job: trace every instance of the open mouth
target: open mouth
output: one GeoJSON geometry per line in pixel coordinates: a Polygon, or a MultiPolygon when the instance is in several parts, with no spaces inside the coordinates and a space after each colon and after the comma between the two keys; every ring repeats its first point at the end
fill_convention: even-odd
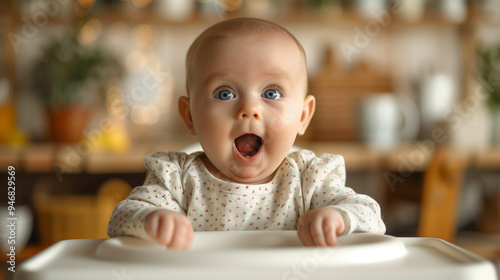
{"type": "Polygon", "coordinates": [[[252,134],[244,134],[235,139],[234,143],[236,148],[240,154],[244,157],[251,157],[258,153],[261,147],[263,142],[262,138],[256,135],[252,134]]]}

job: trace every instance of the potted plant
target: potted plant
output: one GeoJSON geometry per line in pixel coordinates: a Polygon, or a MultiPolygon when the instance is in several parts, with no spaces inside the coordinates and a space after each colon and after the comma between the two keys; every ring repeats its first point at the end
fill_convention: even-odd
{"type": "Polygon", "coordinates": [[[500,144],[500,44],[482,48],[479,52],[478,66],[480,81],[484,89],[488,94],[488,104],[491,109],[493,118],[493,128],[494,144],[500,144]]]}
{"type": "Polygon", "coordinates": [[[112,77],[117,77],[121,75],[121,68],[117,59],[98,46],[93,47],[83,46],[77,41],[76,35],[72,34],[59,38],[53,38],[44,47],[40,56],[34,63],[30,74],[32,92],[37,96],[47,109],[48,121],[51,132],[52,140],[59,142],[77,142],[81,140],[82,134],[89,120],[89,109],[103,89],[104,83],[112,77]]]}

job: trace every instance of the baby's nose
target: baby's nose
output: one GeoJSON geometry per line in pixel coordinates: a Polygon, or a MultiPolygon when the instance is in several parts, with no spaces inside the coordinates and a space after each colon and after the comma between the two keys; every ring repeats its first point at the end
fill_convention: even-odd
{"type": "MultiPolygon", "coordinates": [[[[251,116],[245,113],[242,113],[241,117],[244,118],[248,118],[251,116]]],[[[252,115],[255,119],[258,119],[259,118],[259,114],[255,113],[252,115]]]]}
{"type": "Polygon", "coordinates": [[[258,105],[254,102],[245,102],[241,107],[241,108],[238,114],[239,118],[242,119],[255,118],[253,119],[259,120],[261,117],[261,113],[258,105]]]}

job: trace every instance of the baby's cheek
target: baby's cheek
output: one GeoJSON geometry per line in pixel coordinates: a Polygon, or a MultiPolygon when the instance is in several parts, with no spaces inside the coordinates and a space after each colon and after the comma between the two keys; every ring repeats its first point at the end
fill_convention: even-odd
{"type": "Polygon", "coordinates": [[[280,120],[283,124],[283,126],[288,126],[293,123],[300,119],[300,111],[298,107],[295,103],[288,101],[290,102],[284,102],[277,108],[275,108],[275,110],[271,112],[274,116],[276,118],[280,120]]]}
{"type": "Polygon", "coordinates": [[[228,134],[228,117],[222,113],[218,115],[210,111],[208,114],[202,115],[198,118],[196,123],[197,129],[202,136],[206,136],[210,137],[224,135],[228,134]]]}
{"type": "Polygon", "coordinates": [[[300,121],[300,116],[297,116],[297,113],[293,106],[287,106],[289,107],[279,112],[272,112],[269,116],[267,128],[270,131],[275,135],[286,135],[290,134],[294,135],[298,132],[294,130],[298,129],[296,124],[300,121]]]}

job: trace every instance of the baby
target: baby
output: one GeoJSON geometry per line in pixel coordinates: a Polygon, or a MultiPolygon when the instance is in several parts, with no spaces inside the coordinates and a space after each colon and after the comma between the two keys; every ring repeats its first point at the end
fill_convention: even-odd
{"type": "Polygon", "coordinates": [[[217,23],[206,30],[194,41],[187,54],[187,96],[179,98],[179,112],[191,134],[196,135],[204,151],[191,154],[177,152],[155,153],[144,158],[147,174],[144,186],[136,187],[125,201],[119,202],[111,217],[108,229],[109,237],[129,235],[155,241],[172,249],[190,249],[195,231],[250,230],[297,230],[298,237],[305,246],[334,246],[338,236],[357,231],[379,233],[385,232],[379,205],[370,197],[356,193],[345,185],[345,167],[343,158],[339,155],[323,154],[316,156],[312,151],[302,150],[290,153],[296,137],[304,133],[314,113],[316,99],[307,93],[306,57],[303,48],[293,35],[279,25],[259,19],[238,18],[217,23]]]}

